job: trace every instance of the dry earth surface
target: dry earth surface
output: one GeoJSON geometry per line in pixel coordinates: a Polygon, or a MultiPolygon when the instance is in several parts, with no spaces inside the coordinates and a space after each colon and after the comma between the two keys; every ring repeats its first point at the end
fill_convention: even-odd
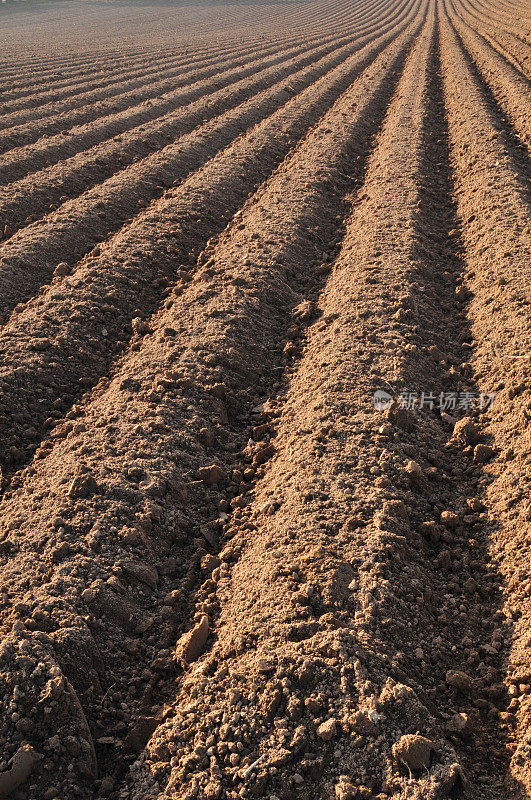
{"type": "Polygon", "coordinates": [[[529,800],[531,796],[531,509],[530,276],[531,16],[524,0],[327,0],[214,3],[7,0],[0,8],[0,798],[19,800],[237,800],[529,800]]]}

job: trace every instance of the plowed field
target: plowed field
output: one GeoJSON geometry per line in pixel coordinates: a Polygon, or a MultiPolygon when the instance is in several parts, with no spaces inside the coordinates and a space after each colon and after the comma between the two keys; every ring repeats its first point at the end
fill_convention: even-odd
{"type": "Polygon", "coordinates": [[[0,797],[16,800],[237,800],[531,800],[531,286],[530,165],[531,133],[531,16],[524,0],[325,0],[205,4],[8,0],[0,9],[0,797]]]}

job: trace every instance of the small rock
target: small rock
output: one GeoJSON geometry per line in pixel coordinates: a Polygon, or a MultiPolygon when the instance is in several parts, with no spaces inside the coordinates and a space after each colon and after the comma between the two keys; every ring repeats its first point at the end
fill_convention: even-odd
{"type": "Polygon", "coordinates": [[[209,574],[212,573],[214,569],[220,565],[220,559],[216,556],[209,553],[201,559],[201,570],[209,574]]]}
{"type": "Polygon", "coordinates": [[[483,502],[478,498],[475,497],[471,498],[467,498],[466,502],[470,510],[474,512],[480,512],[484,510],[485,506],[483,502]]]}
{"type": "Polygon", "coordinates": [[[70,274],[71,270],[70,266],[65,262],[60,262],[56,267],[54,271],[54,276],[58,277],[62,277],[70,274]]]}
{"type": "Polygon", "coordinates": [[[68,496],[73,499],[86,498],[99,493],[100,489],[94,477],[89,472],[81,475],[77,475],[72,481],[68,489],[68,496]]]}
{"type": "Polygon", "coordinates": [[[335,786],[335,794],[336,800],[354,800],[358,793],[358,787],[352,784],[348,777],[349,776],[340,776],[338,781],[335,786]]]}
{"type": "Polygon", "coordinates": [[[349,720],[352,728],[357,734],[368,736],[376,736],[379,730],[378,727],[373,720],[371,720],[368,714],[362,711],[358,711],[351,716],[349,720]]]}
{"type": "Polygon", "coordinates": [[[392,755],[397,761],[405,763],[411,770],[415,770],[428,769],[430,765],[430,756],[435,747],[434,743],[430,740],[420,735],[414,734],[408,734],[403,736],[392,746],[392,755]]]}
{"type": "Polygon", "coordinates": [[[320,724],[317,730],[317,734],[322,740],[327,741],[331,740],[335,736],[337,727],[336,719],[332,718],[320,724]]]}
{"type": "Polygon", "coordinates": [[[406,473],[410,476],[410,478],[418,480],[422,478],[423,474],[423,471],[421,467],[417,462],[413,460],[409,460],[406,465],[405,469],[406,473]]]}
{"type": "Polygon", "coordinates": [[[414,419],[410,412],[406,409],[400,407],[396,402],[387,410],[386,415],[390,422],[406,432],[412,430],[414,423],[414,419]]]}
{"type": "Polygon", "coordinates": [[[472,680],[469,675],[461,671],[455,670],[448,670],[445,677],[446,683],[450,686],[464,692],[468,692],[472,687],[472,680]]]}
{"type": "Polygon", "coordinates": [[[271,442],[263,448],[258,451],[254,456],[253,461],[253,465],[257,466],[262,464],[272,457],[275,452],[275,446],[271,442]]]}
{"type": "Polygon", "coordinates": [[[198,478],[208,485],[213,485],[227,481],[227,476],[223,469],[217,464],[212,465],[199,468],[198,473],[198,478]]]}
{"type": "Polygon", "coordinates": [[[479,463],[483,463],[489,460],[493,456],[495,451],[491,446],[483,444],[478,444],[474,449],[474,454],[473,458],[474,462],[479,463]]]}
{"type": "Polygon", "coordinates": [[[95,594],[93,590],[89,588],[86,589],[81,592],[81,599],[88,604],[94,601],[95,597],[95,594]]]}
{"type": "Polygon", "coordinates": [[[465,736],[469,734],[471,730],[471,725],[469,716],[464,713],[456,713],[446,722],[446,729],[448,732],[456,734],[460,736],[465,736]]]}
{"type": "Polygon", "coordinates": [[[185,664],[189,664],[196,660],[202,652],[208,636],[209,630],[209,617],[205,614],[191,631],[182,635],[177,644],[175,652],[176,658],[185,664]]]}
{"type": "Polygon", "coordinates": [[[459,517],[453,512],[446,510],[441,513],[441,523],[449,529],[454,529],[458,527],[459,523],[459,517]]]}
{"type": "Polygon", "coordinates": [[[469,417],[464,417],[456,422],[453,430],[452,441],[462,446],[466,446],[476,443],[479,436],[479,429],[475,422],[469,417]]]}
{"type": "Polygon", "coordinates": [[[133,318],[131,324],[133,332],[139,336],[143,336],[151,332],[148,324],[143,320],[139,317],[135,317],[137,318],[133,318]]]}

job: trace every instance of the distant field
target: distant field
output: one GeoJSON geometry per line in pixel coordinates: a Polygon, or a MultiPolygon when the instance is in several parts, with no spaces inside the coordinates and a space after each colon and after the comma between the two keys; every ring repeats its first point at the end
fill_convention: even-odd
{"type": "Polygon", "coordinates": [[[326,4],[285,0],[278,2],[253,1],[226,3],[220,1],[192,3],[175,1],[94,0],[11,0],[0,5],[0,40],[3,54],[12,53],[15,60],[23,47],[28,48],[40,58],[46,53],[61,53],[67,58],[70,54],[63,51],[65,47],[98,53],[113,47],[126,58],[131,47],[151,51],[164,47],[173,50],[193,43],[197,45],[220,37],[240,40],[272,35],[278,41],[279,34],[288,34],[291,26],[295,35],[304,35],[314,19],[323,31],[330,23],[332,30],[339,30],[340,20],[350,13],[352,4],[340,0],[332,15],[326,4]],[[338,14],[337,23],[332,19],[338,14]]]}
{"type": "Polygon", "coordinates": [[[530,16],[522,0],[362,0],[215,3],[30,1],[0,4],[0,762],[0,798],[19,800],[193,800],[442,800],[531,800],[531,475],[529,150],[530,146],[530,16]]]}

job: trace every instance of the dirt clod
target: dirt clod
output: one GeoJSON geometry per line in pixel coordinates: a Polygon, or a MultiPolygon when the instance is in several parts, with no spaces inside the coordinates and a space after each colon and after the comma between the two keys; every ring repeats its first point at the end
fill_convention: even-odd
{"type": "Polygon", "coordinates": [[[395,759],[404,763],[412,770],[428,769],[430,765],[430,760],[431,754],[435,748],[434,743],[428,739],[420,735],[407,734],[403,736],[393,745],[392,752],[395,759]]]}
{"type": "Polygon", "coordinates": [[[194,627],[180,638],[176,646],[175,653],[176,659],[186,664],[190,664],[198,658],[202,652],[208,637],[209,629],[209,617],[205,613],[194,627]]]}

